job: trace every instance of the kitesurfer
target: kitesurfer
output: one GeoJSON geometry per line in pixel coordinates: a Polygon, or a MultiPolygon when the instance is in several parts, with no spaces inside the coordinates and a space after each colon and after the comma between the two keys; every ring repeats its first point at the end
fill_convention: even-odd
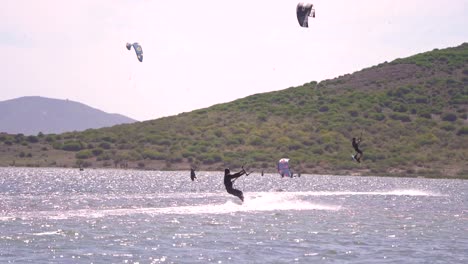
{"type": "Polygon", "coordinates": [[[226,190],[228,193],[238,197],[241,201],[245,201],[244,200],[243,192],[239,190],[233,188],[233,183],[236,179],[245,174],[246,174],[246,172],[242,167],[242,170],[234,174],[230,174],[230,172],[229,168],[226,168],[225,171],[224,179],[224,183],[226,190]]]}
{"type": "Polygon", "coordinates": [[[360,163],[361,157],[362,159],[363,154],[362,150],[359,149],[359,146],[361,142],[361,138],[357,138],[357,140],[354,136],[352,139],[352,145],[355,151],[357,152],[353,157],[356,161],[360,163]]]}
{"type": "Polygon", "coordinates": [[[195,171],[192,167],[191,169],[190,176],[192,181],[195,181],[193,180],[197,178],[195,174],[195,171]]]}

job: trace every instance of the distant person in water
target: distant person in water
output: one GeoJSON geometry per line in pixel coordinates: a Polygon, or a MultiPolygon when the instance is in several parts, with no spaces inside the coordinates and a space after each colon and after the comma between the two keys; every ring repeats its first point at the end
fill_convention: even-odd
{"type": "Polygon", "coordinates": [[[230,172],[229,168],[226,168],[225,171],[224,180],[224,184],[228,193],[238,197],[241,201],[245,201],[244,200],[243,192],[239,190],[233,188],[233,183],[236,179],[245,174],[246,174],[246,172],[242,167],[242,170],[234,174],[230,174],[230,172]]]}
{"type": "Polygon", "coordinates": [[[197,178],[195,174],[195,170],[192,168],[191,167],[190,177],[193,182],[195,178],[196,179],[197,178]]]}
{"type": "Polygon", "coordinates": [[[361,138],[357,138],[357,139],[353,137],[352,140],[352,145],[356,153],[353,157],[356,161],[360,163],[362,158],[363,154],[362,150],[359,149],[359,146],[361,142],[361,138]]]}

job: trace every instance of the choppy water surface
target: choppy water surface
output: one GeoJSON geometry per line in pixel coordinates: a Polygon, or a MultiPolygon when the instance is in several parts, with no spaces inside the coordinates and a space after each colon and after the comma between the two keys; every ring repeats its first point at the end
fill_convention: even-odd
{"type": "Polygon", "coordinates": [[[0,263],[211,263],[468,263],[468,182],[460,180],[444,180],[393,178],[325,176],[305,175],[299,178],[282,179],[277,175],[260,175],[252,174],[237,181],[234,186],[244,191],[247,200],[241,205],[237,198],[226,193],[222,184],[222,172],[198,172],[198,181],[190,182],[189,171],[177,172],[166,172],[118,170],[101,170],[0,168],[0,263]]]}

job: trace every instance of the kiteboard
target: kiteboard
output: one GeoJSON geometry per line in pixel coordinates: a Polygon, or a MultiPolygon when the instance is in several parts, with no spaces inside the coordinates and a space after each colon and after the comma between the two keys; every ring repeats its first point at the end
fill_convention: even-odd
{"type": "Polygon", "coordinates": [[[242,205],[244,203],[239,199],[234,199],[233,202],[234,203],[238,205],[242,205]]]}
{"type": "Polygon", "coordinates": [[[357,162],[360,163],[361,163],[360,158],[358,161],[353,154],[352,156],[351,154],[352,159],[357,162]]]}

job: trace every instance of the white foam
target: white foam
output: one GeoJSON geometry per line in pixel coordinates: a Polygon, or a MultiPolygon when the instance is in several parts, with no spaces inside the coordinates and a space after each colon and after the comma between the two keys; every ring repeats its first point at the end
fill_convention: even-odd
{"type": "Polygon", "coordinates": [[[58,230],[56,231],[42,232],[38,233],[34,233],[31,235],[40,236],[55,235],[59,235],[64,233],[60,230],[58,230]]]}
{"type": "Polygon", "coordinates": [[[368,195],[383,196],[387,195],[394,196],[429,196],[433,197],[442,196],[447,196],[442,194],[433,192],[418,190],[413,190],[409,189],[407,190],[402,190],[380,191],[357,192],[355,191],[330,191],[308,192],[289,192],[284,194],[288,194],[298,196],[340,196],[361,195],[368,195]]]}
{"type": "MultiPolygon", "coordinates": [[[[325,205],[303,201],[299,199],[291,199],[285,200],[278,196],[272,193],[262,193],[255,196],[247,196],[243,204],[237,203],[237,200],[234,201],[230,200],[223,204],[213,204],[193,206],[171,207],[158,209],[160,212],[166,214],[224,214],[238,212],[270,211],[299,210],[339,210],[341,206],[329,205],[325,205]]],[[[229,197],[228,199],[237,199],[229,197]]]]}
{"type": "MultiPolygon", "coordinates": [[[[339,210],[341,206],[331,205],[319,204],[301,200],[297,195],[290,195],[290,193],[267,193],[255,193],[247,195],[245,201],[241,204],[237,197],[226,194],[219,194],[226,198],[226,202],[219,204],[212,203],[208,204],[193,205],[187,206],[176,206],[157,208],[152,207],[140,208],[99,209],[86,209],[63,211],[50,211],[30,212],[15,216],[19,218],[44,218],[57,220],[80,217],[89,218],[98,218],[110,216],[119,216],[139,214],[157,215],[164,214],[185,214],[189,215],[200,214],[227,214],[237,212],[272,211],[297,210],[339,210]]],[[[35,235],[51,235],[56,233],[41,233],[35,235]]]]}
{"type": "MultiPolygon", "coordinates": [[[[32,218],[65,219],[78,217],[91,218],[100,218],[110,216],[119,216],[139,214],[157,215],[166,214],[180,214],[184,215],[207,214],[226,214],[238,212],[273,211],[298,210],[321,210],[336,211],[341,209],[341,206],[307,201],[303,198],[310,196],[341,196],[364,195],[380,195],[403,196],[443,196],[443,195],[426,191],[406,189],[408,190],[377,191],[369,192],[341,191],[297,192],[254,192],[245,194],[245,201],[241,204],[238,198],[225,193],[220,194],[210,193],[209,195],[204,194],[205,199],[214,196],[225,198],[227,202],[221,203],[213,203],[184,206],[176,206],[157,208],[153,207],[131,208],[107,209],[86,209],[63,211],[51,211],[29,212],[19,215],[4,217],[0,217],[0,221],[8,221],[14,218],[32,218]]],[[[53,235],[57,233],[39,233],[38,235],[53,235]]],[[[164,198],[171,199],[169,196],[164,198]]]]}

